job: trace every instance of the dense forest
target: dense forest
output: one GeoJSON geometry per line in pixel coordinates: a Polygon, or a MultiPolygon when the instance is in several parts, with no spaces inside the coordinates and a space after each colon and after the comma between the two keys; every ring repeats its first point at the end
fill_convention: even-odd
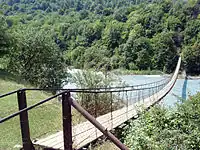
{"type": "Polygon", "coordinates": [[[58,87],[66,75],[65,72],[66,66],[73,66],[76,68],[93,68],[98,69],[105,68],[108,70],[122,68],[133,70],[161,70],[169,73],[174,70],[178,56],[181,55],[184,62],[183,68],[190,74],[200,74],[200,14],[200,0],[190,0],[186,1],[180,0],[175,1],[167,0],[61,0],[0,0],[0,67],[20,76],[26,80],[40,87],[58,87]]]}

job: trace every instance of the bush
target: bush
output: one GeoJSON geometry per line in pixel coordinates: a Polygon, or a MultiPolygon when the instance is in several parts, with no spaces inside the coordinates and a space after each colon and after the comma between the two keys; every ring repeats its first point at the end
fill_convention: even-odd
{"type": "MultiPolygon", "coordinates": [[[[83,93],[78,93],[77,97],[82,106],[92,115],[97,117],[98,116],[105,114],[111,111],[111,109],[114,110],[121,108],[123,105],[123,103],[121,99],[115,95],[111,93],[95,93],[89,92],[91,93],[87,93],[81,92],[83,93]],[[112,109],[111,106],[111,102],[112,104],[112,109]]],[[[84,71],[79,71],[73,75],[72,79],[75,84],[80,88],[83,89],[87,88],[91,89],[100,88],[106,88],[114,86],[112,85],[123,84],[120,82],[121,83],[117,83],[115,78],[112,76],[108,74],[109,75],[104,75],[104,74],[99,72],[99,73],[91,71],[87,71],[83,70],[84,71]]]]}
{"type": "Polygon", "coordinates": [[[188,100],[183,102],[182,104],[178,104],[176,108],[172,109],[172,110],[164,108],[160,106],[156,106],[148,112],[143,112],[140,118],[136,120],[131,122],[125,129],[124,134],[123,132],[125,143],[130,149],[141,150],[145,149],[148,150],[164,150],[169,149],[192,150],[196,149],[196,150],[200,148],[200,130],[199,126],[200,120],[200,93],[196,94],[198,95],[192,97],[188,100]]]}

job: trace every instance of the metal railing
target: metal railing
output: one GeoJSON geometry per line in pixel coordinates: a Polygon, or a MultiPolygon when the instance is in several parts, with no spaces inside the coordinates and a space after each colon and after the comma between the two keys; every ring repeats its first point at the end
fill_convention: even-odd
{"type": "Polygon", "coordinates": [[[34,108],[39,107],[57,97],[62,96],[62,108],[63,128],[64,150],[72,150],[73,146],[73,142],[72,140],[74,135],[72,135],[73,130],[72,127],[72,112],[71,105],[107,137],[117,146],[121,149],[127,150],[128,148],[122,143],[111,133],[101,124],[98,122],[96,118],[109,112],[110,112],[110,120],[113,122],[118,117],[123,114],[113,117],[113,112],[119,109],[126,108],[126,112],[123,112],[128,114],[129,110],[129,107],[142,101],[144,103],[145,98],[151,97],[162,91],[166,87],[170,88],[163,92],[168,93],[171,89],[176,81],[178,75],[178,71],[180,67],[181,60],[180,58],[174,74],[171,78],[167,78],[159,81],[146,84],[130,86],[120,87],[114,87],[86,89],[38,89],[26,88],[17,90],[6,94],[0,95],[0,98],[3,98],[13,94],[17,94],[18,104],[19,111],[0,119],[0,123],[3,123],[17,116],[21,117],[20,118],[20,123],[21,129],[22,143],[24,150],[29,150],[34,149],[31,138],[29,124],[29,119],[28,115],[29,111],[34,108]],[[59,90],[63,92],[50,97],[30,106],[27,106],[26,91],[44,91],[59,90]],[[109,104],[106,108],[103,113],[98,110],[104,108],[99,108],[104,101],[102,100],[108,99],[109,104]],[[89,106],[88,105],[81,103],[88,99],[89,100],[93,99],[93,103],[89,106]],[[69,95],[75,93],[76,101],[69,95]]]}

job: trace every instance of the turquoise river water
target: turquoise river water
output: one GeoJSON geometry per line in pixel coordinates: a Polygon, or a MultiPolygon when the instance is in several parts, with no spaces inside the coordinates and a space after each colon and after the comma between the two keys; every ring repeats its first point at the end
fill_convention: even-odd
{"type": "MultiPolygon", "coordinates": [[[[200,79],[192,79],[194,80],[188,79],[178,79],[175,84],[175,85],[168,95],[163,99],[162,103],[166,106],[174,106],[175,103],[180,102],[180,99],[187,99],[189,95],[190,96],[191,96],[199,92],[200,92],[200,79]]],[[[150,83],[156,81],[162,80],[164,78],[163,76],[155,75],[125,75],[120,78],[126,83],[130,85],[134,85],[141,84],[150,83]]]]}

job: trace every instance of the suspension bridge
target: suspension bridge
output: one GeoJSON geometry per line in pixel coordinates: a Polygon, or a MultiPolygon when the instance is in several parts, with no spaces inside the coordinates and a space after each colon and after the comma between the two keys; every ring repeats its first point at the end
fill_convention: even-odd
{"type": "Polygon", "coordinates": [[[172,76],[163,79],[159,81],[146,84],[129,86],[117,87],[113,87],[89,89],[62,89],[62,92],[39,102],[35,104],[28,107],[27,106],[26,92],[28,91],[53,90],[51,89],[29,89],[27,88],[14,91],[6,94],[0,95],[0,99],[1,98],[17,93],[19,111],[16,112],[6,117],[0,119],[0,123],[3,123],[19,115],[20,121],[22,143],[24,150],[31,150],[37,147],[49,149],[58,149],[65,150],[80,149],[86,146],[100,137],[104,135],[110,139],[113,143],[121,149],[129,149],[122,143],[112,134],[109,131],[121,125],[129,120],[129,119],[137,117],[139,112],[152,106],[157,103],[167,95],[173,87],[176,82],[178,75],[181,63],[181,56],[177,63],[176,68],[172,76]],[[38,137],[34,140],[32,140],[29,124],[29,115],[30,111],[37,108],[54,99],[62,95],[62,119],[60,123],[62,126],[62,130],[58,131],[55,133],[44,136],[38,137]],[[73,125],[73,116],[72,112],[75,110],[83,116],[87,119],[79,123],[80,124],[73,125]]]}

